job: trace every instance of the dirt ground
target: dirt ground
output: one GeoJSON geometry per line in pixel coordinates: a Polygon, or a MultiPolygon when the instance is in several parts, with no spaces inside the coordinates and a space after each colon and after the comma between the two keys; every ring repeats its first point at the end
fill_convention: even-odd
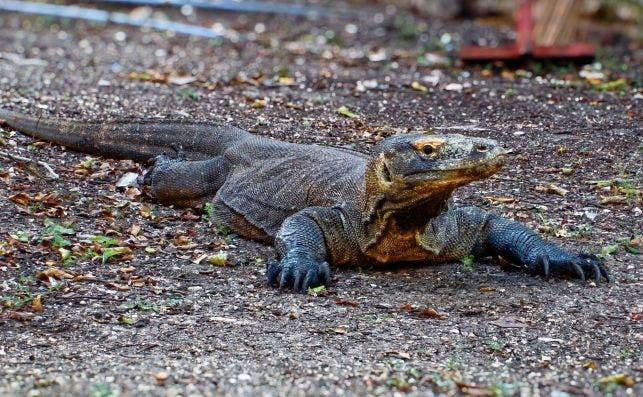
{"type": "Polygon", "coordinates": [[[507,167],[496,176],[457,191],[457,203],[476,205],[524,222],[570,250],[604,254],[613,281],[608,285],[559,278],[548,280],[502,269],[491,262],[412,268],[401,266],[379,271],[360,269],[334,271],[332,286],[317,297],[269,289],[264,278],[265,263],[275,258],[272,248],[244,240],[208,220],[207,212],[166,207],[151,202],[139,189],[115,186],[126,172],[142,173],[145,168],[131,162],[97,159],[31,140],[5,127],[0,134],[0,235],[0,396],[356,395],[643,395],[642,359],[643,271],[640,250],[642,228],[641,50],[627,41],[616,41],[591,69],[534,62],[514,68],[444,64],[443,55],[479,36],[496,43],[512,37],[507,28],[408,17],[404,10],[370,11],[353,20],[200,13],[187,19],[197,22],[217,22],[237,34],[228,40],[189,38],[160,32],[0,13],[0,106],[29,113],[81,119],[163,118],[226,121],[260,134],[295,142],[322,143],[368,151],[377,140],[394,133],[428,129],[495,138],[512,151],[507,167]],[[47,162],[61,178],[51,181],[42,167],[8,158],[7,154],[47,162]]]}

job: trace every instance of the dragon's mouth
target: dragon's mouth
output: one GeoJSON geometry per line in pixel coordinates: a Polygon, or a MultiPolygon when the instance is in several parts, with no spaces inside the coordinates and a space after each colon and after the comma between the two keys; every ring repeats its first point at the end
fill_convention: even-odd
{"type": "Polygon", "coordinates": [[[390,169],[388,164],[387,164],[386,160],[382,159],[383,160],[378,163],[377,172],[378,176],[380,180],[381,181],[385,183],[383,184],[389,185],[393,183],[393,177],[390,169]]]}
{"type": "Polygon", "coordinates": [[[445,184],[459,186],[475,180],[485,179],[499,171],[505,163],[505,158],[504,153],[500,153],[483,161],[465,163],[449,168],[417,171],[408,173],[403,176],[403,180],[408,184],[413,185],[427,183],[440,185],[445,184]]]}

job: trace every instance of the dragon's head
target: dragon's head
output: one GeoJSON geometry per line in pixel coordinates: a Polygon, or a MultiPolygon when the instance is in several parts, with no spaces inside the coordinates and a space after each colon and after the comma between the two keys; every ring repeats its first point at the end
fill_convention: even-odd
{"type": "Polygon", "coordinates": [[[383,194],[393,200],[407,198],[413,200],[411,196],[431,196],[450,193],[456,188],[474,181],[486,178],[497,172],[504,163],[506,151],[495,140],[453,134],[445,135],[432,135],[421,133],[393,135],[380,142],[375,149],[367,182],[372,193],[383,194]]]}

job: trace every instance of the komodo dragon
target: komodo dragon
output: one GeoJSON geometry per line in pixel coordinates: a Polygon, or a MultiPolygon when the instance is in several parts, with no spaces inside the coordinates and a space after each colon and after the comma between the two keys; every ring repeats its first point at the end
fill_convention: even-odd
{"type": "Polygon", "coordinates": [[[354,266],[391,264],[400,262],[433,263],[456,261],[468,255],[477,257],[498,256],[530,272],[544,275],[565,274],[582,279],[589,274],[598,282],[603,278],[609,282],[608,274],[602,262],[593,255],[571,253],[542,238],[521,224],[474,207],[453,208],[450,197],[457,187],[491,176],[503,166],[505,151],[494,140],[457,135],[402,134],[389,137],[378,143],[370,155],[339,148],[288,143],[257,136],[233,126],[190,122],[83,122],[33,117],[0,109],[0,118],[7,125],[32,137],[90,154],[153,163],[144,180],[159,202],[191,207],[212,200],[216,219],[247,238],[274,243],[280,260],[268,265],[266,272],[270,285],[304,291],[311,286],[330,283],[329,264],[354,266]]]}

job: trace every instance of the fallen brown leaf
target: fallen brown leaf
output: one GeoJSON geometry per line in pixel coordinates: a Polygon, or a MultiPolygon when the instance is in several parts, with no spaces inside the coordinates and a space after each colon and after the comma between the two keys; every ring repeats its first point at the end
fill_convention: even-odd
{"type": "Polygon", "coordinates": [[[626,203],[628,197],[624,196],[600,196],[601,200],[600,201],[601,204],[622,204],[626,203]]]}
{"type": "Polygon", "coordinates": [[[335,332],[337,334],[346,334],[346,333],[348,329],[348,325],[339,325],[332,331],[335,332]]]}
{"type": "Polygon", "coordinates": [[[108,287],[113,288],[120,291],[129,291],[130,289],[130,287],[126,285],[114,282],[108,282],[104,284],[108,287]]]}
{"type": "Polygon", "coordinates": [[[27,312],[9,311],[6,316],[10,319],[20,321],[28,321],[32,320],[35,315],[33,314],[35,313],[27,312]]]}
{"type": "Polygon", "coordinates": [[[501,197],[485,196],[484,198],[491,202],[491,203],[498,204],[505,204],[514,203],[518,202],[518,199],[511,197],[501,197]]]}
{"type": "Polygon", "coordinates": [[[32,300],[31,305],[32,310],[39,312],[43,310],[42,295],[39,294],[32,300]]]}
{"type": "Polygon", "coordinates": [[[32,199],[29,195],[23,192],[12,195],[10,197],[9,195],[8,199],[21,205],[26,206],[32,199]]]}
{"type": "Polygon", "coordinates": [[[54,267],[52,267],[36,273],[36,279],[44,281],[49,281],[50,278],[57,279],[73,279],[74,275],[61,269],[54,267]]]}
{"type": "Polygon", "coordinates": [[[597,362],[593,360],[589,360],[583,364],[583,367],[587,369],[594,369],[598,368],[597,362]]]}
{"type": "Polygon", "coordinates": [[[420,310],[419,310],[418,314],[421,316],[426,317],[439,319],[441,320],[445,318],[445,317],[434,309],[429,307],[428,307],[420,310]]]}
{"type": "Polygon", "coordinates": [[[337,298],[334,302],[335,304],[340,305],[355,307],[359,306],[359,303],[347,300],[341,298],[337,298]]]}

